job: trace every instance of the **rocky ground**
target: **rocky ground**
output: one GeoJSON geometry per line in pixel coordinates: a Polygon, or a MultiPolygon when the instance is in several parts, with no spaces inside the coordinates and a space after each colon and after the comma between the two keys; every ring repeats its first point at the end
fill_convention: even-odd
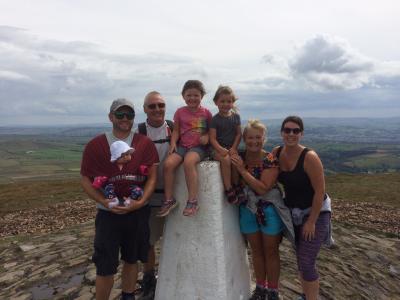
{"type": "MultiPolygon", "coordinates": [[[[2,216],[0,225],[0,299],[93,299],[95,271],[90,259],[92,251],[94,205],[91,200],[63,203],[44,209],[19,212],[2,216]]],[[[321,276],[321,289],[322,299],[400,299],[400,240],[398,235],[400,214],[399,209],[369,204],[351,204],[336,200],[334,219],[334,237],[337,245],[330,249],[323,249],[320,254],[319,265],[321,276]]],[[[281,279],[281,289],[284,299],[293,299],[301,291],[295,270],[296,264],[292,250],[285,240],[281,247],[282,274],[281,279]]],[[[116,300],[120,292],[120,279],[118,276],[111,298],[116,300]]]]}

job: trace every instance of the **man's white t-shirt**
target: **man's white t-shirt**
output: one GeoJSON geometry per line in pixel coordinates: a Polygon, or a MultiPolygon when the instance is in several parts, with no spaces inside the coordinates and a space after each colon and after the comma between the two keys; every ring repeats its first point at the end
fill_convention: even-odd
{"type": "MultiPolygon", "coordinates": [[[[153,141],[158,153],[160,162],[158,166],[157,179],[156,190],[152,196],[149,202],[149,206],[161,206],[164,198],[164,194],[163,190],[164,188],[164,184],[163,165],[164,161],[168,155],[170,143],[166,140],[171,137],[171,130],[164,120],[164,124],[159,127],[153,127],[149,125],[147,121],[144,123],[146,124],[147,136],[153,141]],[[160,143],[156,142],[158,141],[163,141],[160,143]]],[[[139,133],[138,128],[136,128],[136,132],[139,133]]]]}

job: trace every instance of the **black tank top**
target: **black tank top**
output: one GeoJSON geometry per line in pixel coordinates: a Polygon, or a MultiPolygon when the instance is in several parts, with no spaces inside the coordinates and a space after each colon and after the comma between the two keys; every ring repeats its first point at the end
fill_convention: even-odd
{"type": "MultiPolygon", "coordinates": [[[[304,161],[306,153],[311,149],[304,148],[300,155],[294,170],[290,171],[281,171],[278,177],[278,181],[284,186],[285,196],[284,203],[290,208],[296,208],[305,209],[311,207],[313,199],[314,194],[314,190],[312,186],[309,178],[307,174],[304,169],[304,161]]],[[[276,156],[279,158],[282,147],[279,147],[276,156]]]]}

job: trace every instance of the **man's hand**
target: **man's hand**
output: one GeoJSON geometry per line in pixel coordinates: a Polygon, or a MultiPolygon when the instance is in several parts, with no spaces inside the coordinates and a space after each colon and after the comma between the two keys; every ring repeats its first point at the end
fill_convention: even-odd
{"type": "Polygon", "coordinates": [[[219,151],[218,151],[221,157],[224,157],[228,155],[229,154],[229,150],[225,149],[227,148],[223,148],[219,151]]]}

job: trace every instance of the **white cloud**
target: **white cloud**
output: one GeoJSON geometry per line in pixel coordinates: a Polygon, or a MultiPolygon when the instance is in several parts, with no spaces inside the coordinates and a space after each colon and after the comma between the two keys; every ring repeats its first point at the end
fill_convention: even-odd
{"type": "Polygon", "coordinates": [[[366,57],[354,49],[345,41],[341,39],[320,35],[305,42],[303,46],[299,48],[289,64],[294,78],[302,80],[311,87],[315,89],[328,90],[347,90],[360,88],[370,83],[375,66],[373,60],[366,57]]]}
{"type": "Polygon", "coordinates": [[[189,75],[198,78],[207,78],[206,68],[191,58],[165,54],[153,53],[138,55],[133,55],[106,53],[93,44],[81,42],[63,42],[51,40],[43,40],[34,36],[27,31],[12,27],[0,26],[0,97],[0,115],[17,113],[23,115],[48,113],[69,115],[84,112],[90,114],[96,114],[103,112],[113,98],[122,96],[141,101],[147,90],[159,89],[166,93],[177,90],[177,82],[180,86],[189,75]]]}

